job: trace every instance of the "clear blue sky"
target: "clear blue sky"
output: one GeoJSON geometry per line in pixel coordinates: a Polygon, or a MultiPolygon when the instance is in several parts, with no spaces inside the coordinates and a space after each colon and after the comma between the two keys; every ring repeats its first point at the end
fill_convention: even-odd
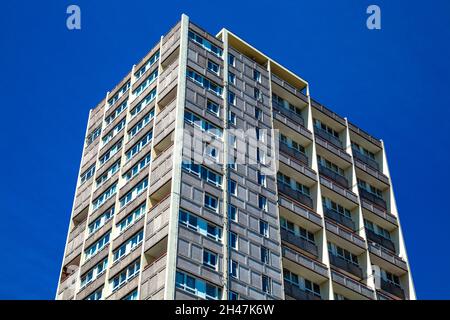
{"type": "Polygon", "coordinates": [[[312,96],[385,142],[418,298],[450,298],[450,249],[450,213],[448,208],[450,171],[449,119],[450,115],[450,2],[446,0],[426,1],[280,1],[230,1],[216,6],[213,1],[162,0],[162,5],[151,5],[157,1],[110,1],[50,0],[43,1],[2,1],[0,24],[0,102],[2,114],[2,158],[0,241],[0,298],[23,299],[52,299],[55,293],[72,203],[88,113],[169,28],[177,22],[183,12],[189,15],[194,22],[213,33],[226,27],[310,82],[312,96]],[[69,4],[79,4],[82,12],[82,30],[70,32],[66,27],[66,9],[69,4]],[[382,9],[382,31],[369,31],[366,27],[366,7],[377,3],[382,9]]]}

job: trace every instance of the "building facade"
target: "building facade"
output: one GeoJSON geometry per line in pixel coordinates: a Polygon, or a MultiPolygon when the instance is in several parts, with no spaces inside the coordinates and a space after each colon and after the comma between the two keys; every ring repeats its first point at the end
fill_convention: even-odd
{"type": "Polygon", "coordinates": [[[306,82],[226,29],[213,36],[183,17],[97,106],[90,111],[82,157],[56,299],[291,299],[306,300],[329,299],[416,299],[398,215],[383,142],[373,137],[313,99],[306,82]]]}

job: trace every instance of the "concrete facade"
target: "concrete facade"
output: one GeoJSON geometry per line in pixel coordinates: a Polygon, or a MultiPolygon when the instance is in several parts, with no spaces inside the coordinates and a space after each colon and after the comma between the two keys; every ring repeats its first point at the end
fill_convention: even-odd
{"type": "Polygon", "coordinates": [[[306,82],[226,29],[213,36],[190,21],[184,14],[181,19],[95,108],[90,111],[80,169],[56,299],[291,299],[306,300],[329,299],[415,299],[415,293],[400,225],[383,141],[378,140],[313,99],[306,82]],[[245,164],[236,161],[238,145],[254,132],[257,141],[265,141],[266,149],[257,148],[257,162],[252,162],[252,150],[244,149],[245,164]],[[199,129],[210,141],[192,144],[192,138],[199,129]],[[193,156],[203,159],[201,163],[191,162],[193,156]]]}

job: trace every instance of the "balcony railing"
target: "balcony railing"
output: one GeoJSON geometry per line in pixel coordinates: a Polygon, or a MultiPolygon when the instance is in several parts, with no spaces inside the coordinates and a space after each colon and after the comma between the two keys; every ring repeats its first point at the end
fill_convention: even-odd
{"type": "Polygon", "coordinates": [[[305,165],[308,166],[309,160],[308,162],[308,157],[303,153],[296,149],[289,146],[284,142],[282,142],[280,141],[279,145],[280,151],[285,153],[295,159],[299,161],[305,165]]]}
{"type": "Polygon", "coordinates": [[[401,257],[395,253],[392,252],[378,245],[371,242],[368,243],[369,252],[372,254],[376,255],[386,261],[406,271],[407,271],[407,264],[405,260],[401,257]]]}
{"type": "Polygon", "coordinates": [[[284,281],[285,294],[295,299],[296,300],[321,300],[321,298],[317,296],[310,292],[301,289],[297,286],[287,281],[284,281]]]}
{"type": "Polygon", "coordinates": [[[272,103],[274,112],[278,112],[287,117],[298,124],[304,127],[304,119],[298,114],[290,110],[285,107],[280,103],[274,100],[272,100],[272,103]]]}
{"type": "Polygon", "coordinates": [[[282,240],[294,245],[303,250],[310,253],[316,257],[318,257],[318,249],[316,245],[284,229],[281,229],[281,238],[282,240]]]}
{"type": "Polygon", "coordinates": [[[390,240],[385,238],[380,235],[376,234],[375,232],[371,230],[366,228],[366,234],[368,239],[373,241],[377,243],[387,249],[395,253],[395,247],[394,243],[390,240]]]}
{"type": "Polygon", "coordinates": [[[334,181],[338,184],[347,189],[349,188],[349,184],[347,178],[322,165],[320,163],[319,165],[319,173],[322,174],[327,177],[334,181]]]}
{"type": "Polygon", "coordinates": [[[402,299],[405,299],[405,294],[403,289],[399,286],[386,280],[382,278],[381,277],[380,282],[381,289],[398,297],[402,299]]]}
{"type": "Polygon", "coordinates": [[[291,198],[303,204],[312,209],[313,207],[313,202],[312,198],[304,194],[299,191],[294,189],[288,185],[282,182],[278,181],[277,185],[278,187],[278,191],[285,194],[291,198]]]}
{"type": "Polygon", "coordinates": [[[321,128],[315,126],[314,129],[315,134],[316,134],[334,145],[339,148],[342,149],[343,145],[341,141],[338,138],[326,131],[321,128]]]}
{"type": "Polygon", "coordinates": [[[358,266],[346,260],[341,257],[331,254],[330,255],[330,263],[334,266],[343,270],[347,271],[347,272],[352,274],[361,279],[363,278],[363,274],[362,269],[358,266]]]}
{"type": "Polygon", "coordinates": [[[385,200],[374,194],[360,187],[359,188],[359,192],[361,197],[382,208],[385,210],[387,210],[387,205],[385,200]]]}
{"type": "Polygon", "coordinates": [[[354,157],[359,160],[363,162],[374,169],[379,170],[379,165],[375,160],[371,158],[366,155],[362,154],[358,149],[354,148],[352,148],[353,154],[354,157]]]}
{"type": "Polygon", "coordinates": [[[352,230],[356,230],[355,224],[352,219],[351,219],[336,211],[330,208],[326,207],[324,207],[324,212],[325,216],[352,230]]]}

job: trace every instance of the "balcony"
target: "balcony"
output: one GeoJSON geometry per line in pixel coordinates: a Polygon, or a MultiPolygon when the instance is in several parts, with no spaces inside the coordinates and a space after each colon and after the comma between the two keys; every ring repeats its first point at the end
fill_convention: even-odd
{"type": "Polygon", "coordinates": [[[390,240],[385,238],[366,228],[366,234],[368,239],[375,242],[385,248],[393,252],[396,252],[394,243],[390,240]]]}
{"type": "Polygon", "coordinates": [[[366,164],[374,169],[378,170],[379,172],[379,165],[375,160],[371,158],[366,155],[362,154],[358,149],[354,148],[352,148],[354,158],[355,158],[366,164]]]}
{"type": "Polygon", "coordinates": [[[394,295],[402,299],[405,299],[405,294],[403,289],[399,286],[386,280],[382,278],[380,280],[380,286],[382,290],[394,295]]]}
{"type": "Polygon", "coordinates": [[[387,250],[382,247],[377,245],[370,242],[368,243],[369,251],[370,253],[375,255],[373,262],[383,263],[383,260],[388,262],[404,271],[408,271],[407,264],[401,257],[394,253],[387,250]],[[377,258],[379,259],[374,259],[377,258]]]}
{"type": "Polygon", "coordinates": [[[317,127],[314,127],[314,130],[315,134],[319,136],[332,144],[337,147],[341,149],[343,149],[343,145],[341,141],[338,138],[326,131],[321,128],[317,127]]]}
{"type": "Polygon", "coordinates": [[[316,245],[284,229],[281,229],[281,238],[282,240],[294,245],[299,248],[311,254],[316,257],[318,257],[318,249],[316,245]]]}
{"type": "Polygon", "coordinates": [[[349,273],[352,274],[358,278],[361,279],[363,278],[363,273],[362,269],[358,266],[346,260],[341,257],[331,254],[330,255],[329,254],[331,266],[332,265],[349,273]]]}
{"type": "Polygon", "coordinates": [[[330,208],[326,207],[323,207],[325,216],[346,227],[354,231],[356,229],[355,224],[351,219],[336,211],[330,208]]]}
{"type": "Polygon", "coordinates": [[[359,188],[359,193],[361,197],[382,208],[385,210],[387,210],[387,205],[385,200],[374,194],[360,187],[359,188]]]}
{"type": "Polygon", "coordinates": [[[364,199],[361,199],[361,204],[363,208],[367,210],[381,218],[382,218],[390,223],[395,226],[398,226],[397,218],[393,215],[385,210],[382,210],[376,206],[375,206],[370,202],[364,199]]]}
{"type": "Polygon", "coordinates": [[[338,272],[332,270],[331,272],[332,280],[336,283],[357,293],[369,299],[374,299],[374,291],[370,288],[365,285],[346,276],[338,272]]]}
{"type": "Polygon", "coordinates": [[[293,262],[298,266],[302,267],[306,270],[314,272],[314,276],[318,276],[320,280],[318,281],[322,281],[328,278],[328,270],[327,266],[316,260],[308,257],[284,245],[281,248],[283,258],[287,259],[286,264],[287,266],[289,262],[293,262]]]}
{"type": "Polygon", "coordinates": [[[365,240],[361,237],[355,233],[353,232],[348,231],[348,229],[340,227],[339,225],[329,220],[325,220],[325,224],[326,230],[327,230],[343,239],[344,239],[358,247],[362,249],[366,249],[365,240]]]}
{"type": "Polygon", "coordinates": [[[349,184],[347,178],[322,165],[319,164],[319,173],[327,177],[335,182],[341,186],[347,189],[349,188],[349,184]]]}
{"type": "Polygon", "coordinates": [[[283,115],[300,125],[304,127],[304,119],[298,114],[290,110],[285,107],[280,103],[276,101],[272,100],[273,109],[274,111],[283,115]]]}
{"type": "Polygon", "coordinates": [[[297,160],[306,166],[308,166],[309,160],[308,162],[308,157],[303,153],[294,148],[290,147],[285,143],[280,141],[279,146],[280,151],[283,152],[288,155],[297,160]]]}
{"type": "Polygon", "coordinates": [[[272,81],[281,87],[282,87],[291,93],[295,95],[306,103],[308,103],[308,99],[304,93],[300,90],[296,88],[290,84],[279,77],[272,73],[271,77],[272,81]]]}
{"type": "Polygon", "coordinates": [[[311,293],[301,289],[297,286],[289,282],[285,281],[284,282],[285,295],[289,296],[295,299],[296,300],[321,300],[321,298],[311,293]]]}
{"type": "Polygon", "coordinates": [[[288,185],[284,183],[280,182],[277,183],[278,191],[301,203],[312,209],[313,207],[313,203],[312,198],[294,189],[288,185]]]}

